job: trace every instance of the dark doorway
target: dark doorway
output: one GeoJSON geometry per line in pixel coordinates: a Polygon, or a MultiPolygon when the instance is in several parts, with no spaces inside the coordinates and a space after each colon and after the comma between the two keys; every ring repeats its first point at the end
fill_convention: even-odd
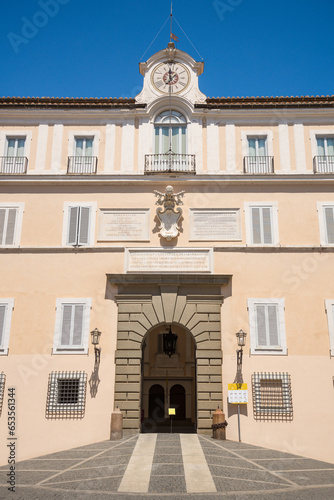
{"type": "Polygon", "coordinates": [[[155,384],[150,388],[149,393],[149,418],[155,421],[164,420],[165,416],[165,396],[164,389],[160,384],[155,384]]]}
{"type": "Polygon", "coordinates": [[[170,391],[170,404],[171,408],[175,408],[176,412],[175,419],[179,421],[180,420],[185,420],[186,418],[186,395],[184,387],[179,384],[173,385],[170,391]]]}

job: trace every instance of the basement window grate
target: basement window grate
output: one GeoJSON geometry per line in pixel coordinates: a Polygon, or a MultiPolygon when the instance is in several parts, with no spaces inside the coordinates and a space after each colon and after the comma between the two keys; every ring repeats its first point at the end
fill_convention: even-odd
{"type": "Polygon", "coordinates": [[[260,373],[254,373],[252,377],[253,408],[255,420],[280,421],[293,421],[293,411],[291,385],[291,376],[287,373],[272,373],[262,372],[260,373]]]}
{"type": "Polygon", "coordinates": [[[49,375],[48,392],[47,398],[46,417],[50,419],[60,419],[83,418],[85,411],[86,387],[87,377],[86,373],[74,371],[75,372],[53,372],[49,375]]]}

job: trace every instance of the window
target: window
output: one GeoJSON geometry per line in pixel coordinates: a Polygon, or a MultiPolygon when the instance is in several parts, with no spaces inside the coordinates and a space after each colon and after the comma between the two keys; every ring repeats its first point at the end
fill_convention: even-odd
{"type": "Polygon", "coordinates": [[[287,354],[284,314],[284,299],[248,299],[248,304],[250,331],[251,354],[287,354]]]}
{"type": "Polygon", "coordinates": [[[318,205],[318,209],[320,232],[320,239],[322,245],[329,245],[334,244],[334,202],[319,202],[318,205]]]}
{"type": "Polygon", "coordinates": [[[25,147],[26,137],[6,137],[6,143],[5,156],[2,160],[1,169],[1,173],[7,174],[18,173],[25,173],[27,164],[27,161],[25,157],[25,147]]]}
{"type": "Polygon", "coordinates": [[[273,132],[270,130],[256,130],[248,131],[242,130],[241,133],[242,147],[242,151],[244,162],[244,172],[252,174],[265,174],[274,172],[273,143],[273,132]]]}
{"type": "Polygon", "coordinates": [[[82,203],[78,204],[74,203],[65,203],[64,208],[63,245],[84,246],[93,244],[95,233],[95,227],[96,203],[88,203],[86,204],[82,203]]]}
{"type": "Polygon", "coordinates": [[[334,137],[316,137],[317,147],[317,155],[315,158],[315,171],[319,173],[334,173],[334,137]]]}
{"type": "Polygon", "coordinates": [[[72,174],[94,174],[97,170],[97,161],[99,153],[99,147],[100,131],[96,130],[81,130],[76,132],[69,132],[68,149],[68,162],[67,173],[72,174]]]}
{"type": "Polygon", "coordinates": [[[255,157],[263,157],[267,155],[266,139],[265,137],[261,138],[254,138],[248,137],[248,142],[249,156],[254,158],[255,157]]]}
{"type": "Polygon", "coordinates": [[[180,113],[176,111],[168,112],[170,111],[166,111],[159,114],[155,121],[155,154],[164,154],[168,153],[171,144],[173,154],[187,154],[186,139],[186,129],[187,125],[186,118],[180,113]]]}
{"type": "Polygon", "coordinates": [[[0,415],[1,417],[3,403],[4,397],[5,379],[5,375],[2,371],[2,373],[0,373],[0,415]]]}
{"type": "Polygon", "coordinates": [[[9,341],[12,312],[14,307],[14,299],[0,299],[0,355],[8,355],[9,341]]]}
{"type": "Polygon", "coordinates": [[[96,173],[97,159],[93,154],[93,145],[94,137],[74,137],[74,156],[69,156],[68,169],[68,173],[79,173],[83,174],[96,173]]]}
{"type": "Polygon", "coordinates": [[[24,203],[12,204],[0,203],[0,246],[16,246],[19,244],[21,231],[22,219],[24,208],[24,203]]]}
{"type": "MultiPolygon", "coordinates": [[[[317,152],[319,156],[332,156],[334,157],[334,137],[317,137],[317,152]]],[[[334,158],[333,159],[332,161],[334,161],[334,158]]]]}
{"type": "Polygon", "coordinates": [[[331,356],[334,356],[334,299],[332,300],[325,300],[325,307],[327,315],[328,326],[329,334],[330,348],[330,352],[331,356]]]}
{"type": "Polygon", "coordinates": [[[81,353],[85,354],[88,352],[89,334],[90,311],[91,307],[91,299],[84,298],[86,299],[57,299],[56,308],[56,321],[53,354],[72,353],[81,353]]]}
{"type": "Polygon", "coordinates": [[[47,418],[81,418],[84,416],[85,408],[86,388],[87,374],[84,372],[52,372],[49,377],[46,414],[47,418]]]}
{"type": "Polygon", "coordinates": [[[254,373],[252,377],[253,408],[254,414],[254,418],[257,420],[273,420],[290,421],[293,417],[292,395],[291,388],[291,379],[289,373],[254,373]]]}
{"type": "Polygon", "coordinates": [[[264,204],[250,203],[245,203],[246,221],[246,235],[247,243],[253,245],[271,245],[278,244],[278,232],[277,209],[277,203],[268,203],[264,204]]]}

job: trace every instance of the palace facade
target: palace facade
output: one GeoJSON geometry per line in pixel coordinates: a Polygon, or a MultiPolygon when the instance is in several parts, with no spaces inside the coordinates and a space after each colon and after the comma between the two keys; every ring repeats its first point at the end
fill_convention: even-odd
{"type": "MultiPolygon", "coordinates": [[[[1,443],[8,438],[8,389],[15,388],[17,453],[19,460],[103,440],[109,439],[111,415],[116,408],[122,410],[124,433],[161,432],[169,429],[168,409],[174,408],[175,430],[211,434],[212,414],[220,406],[226,415],[228,439],[238,440],[238,405],[228,402],[229,383],[247,383],[248,403],[239,404],[241,439],[245,442],[311,457],[334,463],[334,253],[334,96],[209,98],[200,92],[198,82],[205,66],[171,44],[138,66],[143,77],[143,91],[133,99],[65,98],[0,98],[0,347],[1,443]],[[245,347],[238,346],[236,332],[246,331],[245,347]],[[97,345],[92,345],[92,330],[101,332],[97,345]]],[[[1,446],[1,461],[7,463],[7,447],[1,446]]]]}

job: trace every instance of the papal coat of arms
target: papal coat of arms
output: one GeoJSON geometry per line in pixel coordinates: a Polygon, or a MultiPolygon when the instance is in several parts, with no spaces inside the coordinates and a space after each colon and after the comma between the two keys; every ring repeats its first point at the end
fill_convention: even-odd
{"type": "Polygon", "coordinates": [[[156,202],[157,205],[162,205],[157,208],[156,213],[160,223],[159,231],[160,230],[159,235],[168,240],[175,238],[179,235],[180,228],[178,224],[182,215],[182,210],[180,206],[175,207],[183,204],[181,199],[185,192],[184,190],[174,195],[174,190],[172,186],[167,186],[164,193],[157,191],[153,191],[158,198],[156,202]]]}

